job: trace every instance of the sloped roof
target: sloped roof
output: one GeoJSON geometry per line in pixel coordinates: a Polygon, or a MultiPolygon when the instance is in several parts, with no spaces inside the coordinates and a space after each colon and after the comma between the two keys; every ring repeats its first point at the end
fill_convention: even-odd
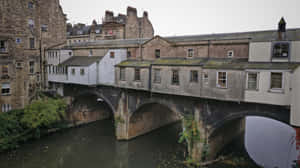
{"type": "Polygon", "coordinates": [[[131,60],[124,61],[116,66],[125,67],[148,67],[152,65],[155,66],[198,66],[203,68],[204,69],[212,69],[233,70],[245,70],[249,69],[270,70],[295,70],[299,65],[300,67],[300,63],[278,62],[248,62],[248,59],[242,59],[220,58],[195,58],[191,59],[183,58],[163,58],[151,61],[147,61],[131,60]]]}
{"type": "Polygon", "coordinates": [[[86,56],[74,56],[70,58],[61,63],[60,65],[65,66],[88,66],[96,62],[97,61],[101,60],[104,57],[102,56],[88,56],[90,57],[86,56]]]}

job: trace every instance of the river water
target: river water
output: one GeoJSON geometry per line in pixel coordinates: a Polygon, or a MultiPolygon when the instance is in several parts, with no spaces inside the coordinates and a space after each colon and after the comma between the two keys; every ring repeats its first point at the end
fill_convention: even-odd
{"type": "MultiPolygon", "coordinates": [[[[129,141],[117,141],[114,135],[114,127],[111,120],[104,120],[76,128],[70,129],[50,135],[39,140],[31,141],[25,144],[19,149],[12,152],[0,154],[0,168],[181,168],[185,167],[181,163],[184,159],[185,147],[177,142],[179,134],[181,130],[181,123],[177,123],[157,130],[145,135],[129,141]]],[[[248,117],[246,121],[245,146],[249,155],[258,165],[262,165],[266,168],[291,168],[292,161],[296,159],[295,142],[295,131],[289,126],[274,120],[258,117],[248,117]]]]}

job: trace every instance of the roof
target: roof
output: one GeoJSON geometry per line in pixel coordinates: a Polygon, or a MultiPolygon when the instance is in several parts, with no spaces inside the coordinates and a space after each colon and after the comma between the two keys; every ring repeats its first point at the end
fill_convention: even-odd
{"type": "Polygon", "coordinates": [[[117,47],[119,45],[139,45],[150,39],[119,39],[117,40],[98,40],[91,42],[84,42],[74,43],[68,46],[73,47],[79,47],[96,46],[100,45],[105,46],[110,46],[112,45],[117,47]]]}
{"type": "Polygon", "coordinates": [[[122,62],[119,64],[115,66],[120,67],[141,67],[139,68],[144,67],[149,67],[153,61],[149,61],[143,60],[144,61],[136,60],[127,60],[122,62]]]}
{"type": "Polygon", "coordinates": [[[198,66],[203,68],[204,69],[213,69],[234,70],[245,70],[249,69],[270,70],[295,70],[300,64],[300,63],[278,62],[248,62],[248,59],[241,59],[219,58],[210,58],[212,59],[204,58],[189,59],[185,58],[163,58],[151,61],[147,61],[131,60],[124,61],[117,65],[115,66],[124,67],[150,67],[151,65],[156,66],[198,66]]]}
{"type": "MultiPolygon", "coordinates": [[[[226,40],[245,39],[249,39],[252,41],[272,41],[277,39],[278,35],[278,31],[276,30],[267,30],[263,31],[255,31],[245,32],[227,33],[213,34],[195,35],[179,36],[175,36],[163,37],[169,41],[174,42],[181,42],[198,41],[219,40],[226,40]]],[[[296,28],[294,29],[288,29],[286,32],[286,36],[288,40],[293,40],[291,41],[300,40],[300,28],[296,28]]]]}
{"type": "Polygon", "coordinates": [[[193,59],[187,58],[161,58],[156,60],[151,64],[156,65],[170,65],[177,66],[182,65],[195,66],[199,65],[199,66],[203,64],[207,59],[203,58],[197,58],[193,59]]]}
{"type": "Polygon", "coordinates": [[[96,62],[97,61],[101,60],[104,57],[100,56],[74,56],[70,58],[60,64],[60,65],[65,66],[88,66],[96,62]]]}

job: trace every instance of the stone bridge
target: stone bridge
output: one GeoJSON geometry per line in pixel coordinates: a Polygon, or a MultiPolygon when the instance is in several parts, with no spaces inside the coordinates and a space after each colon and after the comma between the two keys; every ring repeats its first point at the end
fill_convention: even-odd
{"type": "MultiPolygon", "coordinates": [[[[261,104],[238,102],[233,102],[182,96],[174,95],[153,93],[146,91],[119,88],[111,86],[103,86],[91,87],[76,85],[64,85],[64,95],[70,98],[72,103],[73,111],[77,111],[78,114],[84,113],[95,112],[90,114],[85,115],[88,121],[103,119],[108,117],[107,111],[111,111],[116,127],[116,137],[120,140],[128,140],[149,132],[155,129],[180,120],[187,115],[193,115],[198,124],[198,127],[201,133],[205,133],[202,138],[207,139],[210,146],[210,158],[215,157],[220,150],[234,138],[244,132],[245,124],[244,120],[246,116],[261,116],[271,118],[289,124],[290,110],[288,107],[261,104]],[[85,110],[78,108],[80,105],[91,104],[90,106],[86,106],[85,110]],[[101,109],[107,109],[106,111],[101,109]]],[[[190,155],[198,161],[201,157],[203,142],[200,142],[194,145],[193,149],[189,149],[190,155]]]]}

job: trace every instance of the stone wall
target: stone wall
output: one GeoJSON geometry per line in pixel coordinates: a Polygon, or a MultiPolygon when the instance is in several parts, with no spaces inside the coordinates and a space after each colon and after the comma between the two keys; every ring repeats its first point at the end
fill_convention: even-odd
{"type": "Polygon", "coordinates": [[[0,95],[0,102],[12,105],[12,109],[22,108],[27,104],[28,104],[38,88],[42,88],[44,85],[44,78],[45,74],[43,66],[45,60],[44,49],[50,46],[65,42],[66,40],[66,26],[65,24],[66,18],[59,4],[59,0],[43,0],[39,1],[19,0],[2,0],[0,3],[0,39],[6,39],[8,47],[7,53],[0,53],[1,66],[9,65],[9,79],[0,78],[0,83],[10,83],[10,87],[11,93],[8,95],[0,95]],[[34,72],[30,74],[30,62],[34,62],[34,72]],[[30,48],[30,38],[34,38],[34,48],[30,48]],[[29,2],[33,2],[32,8],[29,7],[29,2]],[[40,31],[43,25],[45,31],[40,31]],[[33,26],[29,26],[30,23],[33,26]]]}

